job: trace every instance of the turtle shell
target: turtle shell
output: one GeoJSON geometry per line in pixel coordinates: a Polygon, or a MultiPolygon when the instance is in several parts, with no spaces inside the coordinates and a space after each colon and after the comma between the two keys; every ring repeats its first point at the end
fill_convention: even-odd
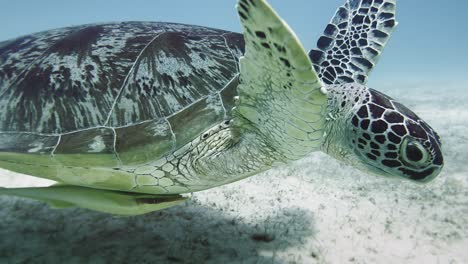
{"type": "Polygon", "coordinates": [[[189,142],[205,130],[229,117],[237,87],[238,59],[243,52],[244,42],[241,34],[199,26],[154,22],[126,22],[122,23],[95,24],[58,29],[25,36],[12,40],[0,43],[0,167],[28,174],[50,178],[64,167],[102,167],[111,168],[143,163],[157,159],[189,142]]]}

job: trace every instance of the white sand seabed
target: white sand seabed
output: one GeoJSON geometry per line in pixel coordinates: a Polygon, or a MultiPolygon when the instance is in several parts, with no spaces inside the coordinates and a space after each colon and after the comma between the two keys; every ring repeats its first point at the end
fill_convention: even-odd
{"type": "MultiPolygon", "coordinates": [[[[425,185],[370,176],[344,165],[321,153],[315,153],[297,162],[236,183],[194,194],[191,200],[177,207],[137,217],[115,217],[82,209],[54,210],[42,203],[13,197],[1,197],[0,246],[0,262],[93,263],[324,263],[468,263],[468,110],[466,106],[468,93],[460,89],[443,95],[415,90],[401,90],[390,93],[414,110],[438,131],[443,140],[446,164],[440,176],[431,183],[425,185]]],[[[28,178],[21,178],[17,175],[1,170],[0,186],[44,186],[51,182],[28,178]]]]}

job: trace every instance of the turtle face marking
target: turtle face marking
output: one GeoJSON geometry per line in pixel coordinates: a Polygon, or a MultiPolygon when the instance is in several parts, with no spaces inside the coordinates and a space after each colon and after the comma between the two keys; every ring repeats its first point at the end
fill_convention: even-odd
{"type": "Polygon", "coordinates": [[[424,121],[408,108],[376,90],[369,89],[369,100],[365,100],[352,115],[351,122],[353,135],[351,145],[356,155],[374,172],[385,175],[398,175],[412,180],[426,182],[438,175],[443,165],[443,158],[440,139],[436,132],[424,121]]]}

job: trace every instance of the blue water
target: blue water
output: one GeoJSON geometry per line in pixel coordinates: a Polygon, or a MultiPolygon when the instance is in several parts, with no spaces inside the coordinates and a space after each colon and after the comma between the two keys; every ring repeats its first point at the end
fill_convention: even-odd
{"type": "MultiPolygon", "coordinates": [[[[413,80],[429,79],[440,82],[455,81],[468,82],[468,51],[467,47],[468,35],[466,28],[466,10],[468,10],[468,2],[463,0],[442,1],[430,0],[413,0],[409,1],[397,1],[398,9],[397,18],[400,23],[370,81],[371,86],[378,87],[388,82],[405,83],[406,79],[413,80]]],[[[236,0],[216,0],[194,1],[183,0],[159,1],[146,0],[126,1],[98,1],[90,0],[72,1],[50,0],[41,1],[19,0],[17,1],[2,1],[0,11],[0,40],[12,38],[16,36],[48,29],[80,24],[100,22],[138,20],[175,22],[202,25],[240,32],[240,27],[234,7],[236,0]]],[[[345,0],[300,0],[292,1],[272,0],[271,3],[282,17],[291,25],[307,49],[315,47],[315,42],[336,9],[345,0]]]]}

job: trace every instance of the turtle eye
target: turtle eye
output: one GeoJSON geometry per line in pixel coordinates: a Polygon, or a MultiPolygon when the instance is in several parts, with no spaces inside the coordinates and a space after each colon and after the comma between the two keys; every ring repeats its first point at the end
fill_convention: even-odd
{"type": "Polygon", "coordinates": [[[428,153],[422,144],[417,141],[406,138],[403,143],[401,150],[402,157],[404,162],[417,167],[421,167],[427,163],[429,157],[428,153]]]}
{"type": "Polygon", "coordinates": [[[423,158],[423,154],[422,152],[415,143],[409,143],[406,148],[406,155],[409,160],[413,162],[419,162],[423,158]]]}

